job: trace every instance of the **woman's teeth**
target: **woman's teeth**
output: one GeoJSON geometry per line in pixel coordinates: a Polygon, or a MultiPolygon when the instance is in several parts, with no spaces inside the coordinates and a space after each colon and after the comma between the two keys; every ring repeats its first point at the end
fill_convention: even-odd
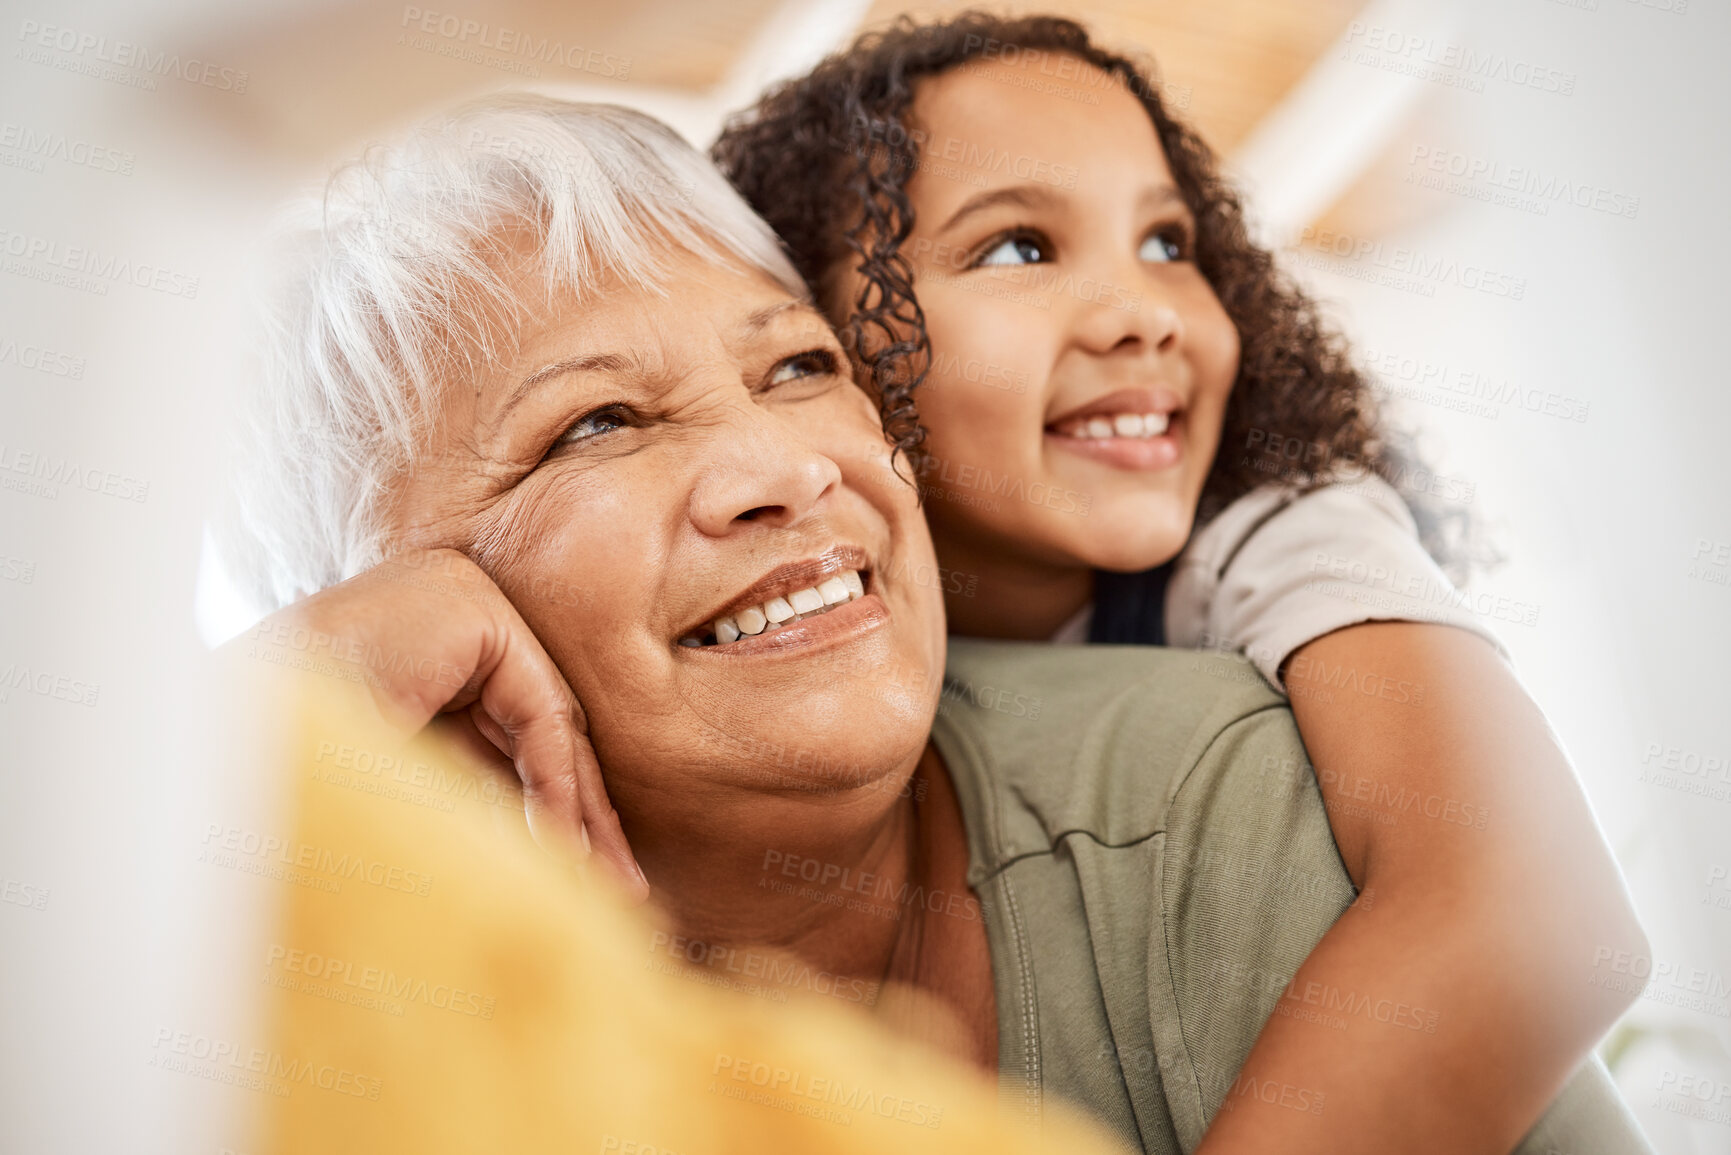
{"type": "Polygon", "coordinates": [[[686,635],[679,640],[679,645],[691,648],[730,643],[744,636],[754,636],[773,626],[821,614],[864,595],[864,581],[857,571],[849,570],[827,579],[820,584],[777,597],[712,622],[707,633],[686,635]]]}
{"type": "Polygon", "coordinates": [[[1127,438],[1151,438],[1165,434],[1171,421],[1167,414],[1156,413],[1138,414],[1121,413],[1111,417],[1099,416],[1071,420],[1058,427],[1056,433],[1078,439],[1122,437],[1127,438]]]}

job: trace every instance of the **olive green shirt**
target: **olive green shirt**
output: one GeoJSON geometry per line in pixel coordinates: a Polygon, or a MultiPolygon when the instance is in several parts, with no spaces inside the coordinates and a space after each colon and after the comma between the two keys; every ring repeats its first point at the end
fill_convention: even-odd
{"type": "MultiPolygon", "coordinates": [[[[1081,1105],[1143,1152],[1189,1152],[1228,1097],[1250,1096],[1294,1110],[1294,1126],[1326,1109],[1326,1096],[1316,1088],[1251,1083],[1236,1077],[1267,1017],[1279,1011],[1337,1030],[1358,1019],[1435,1034],[1439,1015],[1388,990],[1288,989],[1292,974],[1355,897],[1290,711],[1249,665],[1234,659],[1156,648],[1003,643],[951,639],[946,684],[932,736],[959,794],[970,845],[969,881],[985,910],[998,1010],[1001,1086],[1012,1108],[1037,1120],[1044,1094],[1055,1094],[1081,1105]]],[[[1650,1149],[1599,1062],[1584,1065],[1518,1150],[1529,1155],[1646,1152],[1650,1149]]]]}

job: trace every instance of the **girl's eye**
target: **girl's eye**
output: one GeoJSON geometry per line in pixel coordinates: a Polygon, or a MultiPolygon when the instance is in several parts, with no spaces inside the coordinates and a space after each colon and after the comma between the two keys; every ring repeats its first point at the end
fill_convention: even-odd
{"type": "Polygon", "coordinates": [[[575,421],[559,439],[559,444],[570,444],[591,439],[631,424],[629,411],[622,405],[612,404],[593,411],[575,421]]]}
{"type": "Polygon", "coordinates": [[[806,378],[833,375],[839,371],[839,361],[835,353],[826,349],[817,349],[804,352],[779,362],[772,370],[766,383],[771,387],[806,378]]]}
{"type": "Polygon", "coordinates": [[[1160,263],[1175,262],[1185,259],[1186,251],[1184,235],[1174,230],[1165,230],[1150,235],[1142,243],[1138,251],[1138,259],[1147,262],[1160,263]]]}
{"type": "Polygon", "coordinates": [[[1003,239],[988,250],[977,262],[977,267],[998,266],[1011,266],[1044,262],[1047,258],[1042,239],[1028,234],[1017,234],[1003,239]]]}

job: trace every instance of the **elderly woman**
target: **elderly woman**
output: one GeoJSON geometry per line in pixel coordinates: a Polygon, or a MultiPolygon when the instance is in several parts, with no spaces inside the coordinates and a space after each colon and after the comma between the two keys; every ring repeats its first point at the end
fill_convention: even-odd
{"type": "MultiPolygon", "coordinates": [[[[334,176],[307,228],[274,347],[273,378],[243,507],[259,589],[286,607],[264,629],[311,640],[303,660],[363,682],[410,729],[445,715],[511,757],[538,833],[602,853],[629,887],[656,895],[685,939],[716,949],[771,947],[796,957],[840,991],[910,990],[944,1013],[949,1048],[1012,1085],[1029,1112],[1046,1090],[1077,1100],[1142,1151],[1191,1150],[1221,1108],[1282,1111],[1297,1135],[1334,1090],[1234,1080],[1263,1021],[1277,1011],[1350,1032],[1448,1030],[1398,991],[1293,992],[1285,981],[1354,897],[1287,710],[1225,661],[1155,651],[973,645],[946,655],[941,591],[924,518],[842,349],[770,234],[699,155],[649,118],[620,109],[497,98],[440,120],[334,176]]],[[[1528,1138],[1523,1150],[1644,1150],[1600,1068],[1590,1064],[1528,1138]]]]}

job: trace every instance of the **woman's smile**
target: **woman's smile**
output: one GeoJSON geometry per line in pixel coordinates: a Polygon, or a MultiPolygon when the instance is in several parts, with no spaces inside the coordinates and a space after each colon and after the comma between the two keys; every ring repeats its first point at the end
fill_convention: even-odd
{"type": "Polygon", "coordinates": [[[731,600],[721,611],[707,614],[704,621],[683,631],[677,642],[682,649],[729,656],[746,656],[810,651],[849,641],[889,621],[888,606],[872,587],[872,571],[866,551],[853,545],[836,545],[817,556],[776,566],[731,600]]]}

